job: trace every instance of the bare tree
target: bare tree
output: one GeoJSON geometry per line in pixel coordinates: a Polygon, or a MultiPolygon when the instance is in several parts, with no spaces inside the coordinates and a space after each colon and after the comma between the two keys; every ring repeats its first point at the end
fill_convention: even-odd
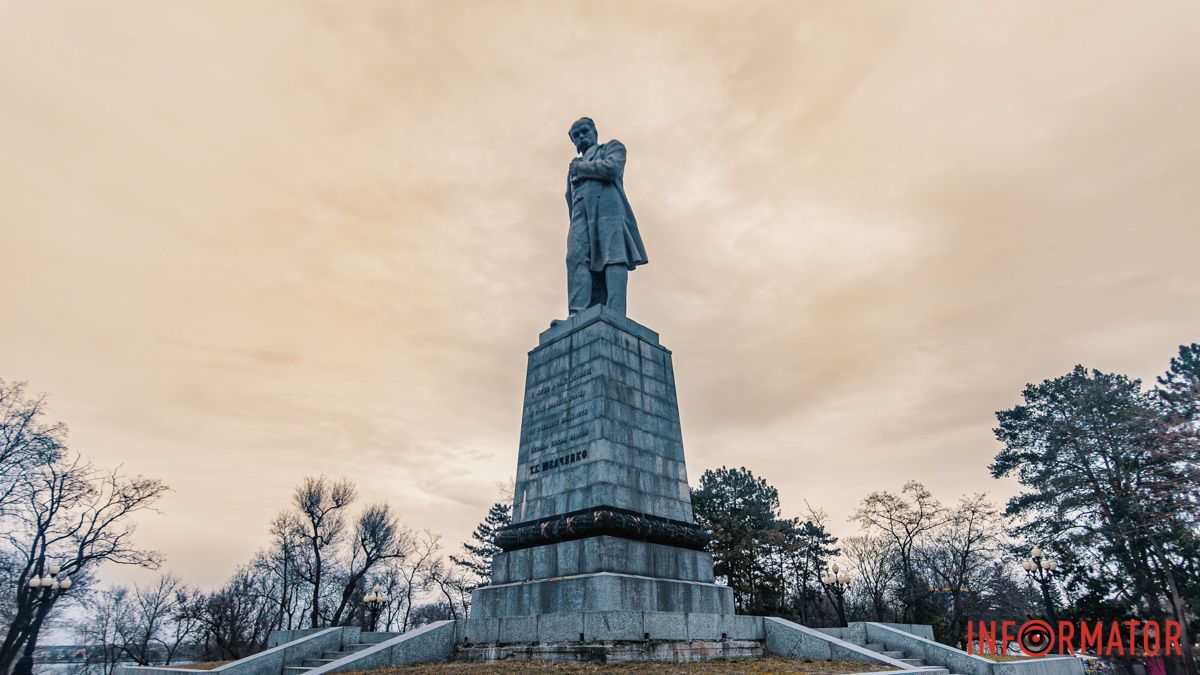
{"type": "Polygon", "coordinates": [[[382,564],[373,579],[389,597],[390,601],[385,605],[379,618],[384,631],[391,631],[395,628],[399,628],[405,615],[409,610],[408,600],[410,596],[407,589],[406,578],[402,569],[407,559],[415,549],[415,541],[410,539],[405,548],[406,554],[404,558],[393,559],[382,564]]]}
{"type": "Polygon", "coordinates": [[[179,657],[181,652],[186,653],[199,633],[201,625],[197,618],[188,610],[203,595],[198,589],[181,585],[176,594],[174,612],[168,625],[168,629],[164,630],[161,638],[164,645],[165,664],[169,665],[179,657]]]}
{"type": "Polygon", "coordinates": [[[344,615],[348,618],[353,612],[364,589],[364,579],[384,561],[404,558],[412,548],[412,534],[401,527],[397,518],[386,503],[368,505],[356,520],[354,541],[339,604],[331,619],[331,625],[340,625],[344,615]]]}
{"type": "Polygon", "coordinates": [[[132,543],[133,527],[131,516],[152,506],[167,489],[161,481],[138,476],[127,478],[117,471],[101,472],[79,455],[67,453],[23,471],[18,492],[23,495],[22,503],[13,506],[5,524],[9,529],[3,536],[9,550],[15,553],[17,572],[17,584],[13,619],[0,646],[0,672],[7,672],[22,650],[31,655],[40,629],[55,604],[64,595],[62,588],[47,592],[27,585],[31,577],[45,574],[52,565],[61,565],[60,576],[84,582],[93,568],[103,562],[156,568],[161,557],[156,553],[138,548],[132,543]]]}
{"type": "Polygon", "coordinates": [[[899,495],[881,491],[869,493],[852,516],[868,533],[879,532],[893,547],[900,570],[902,588],[903,614],[902,620],[906,622],[923,621],[927,618],[917,605],[928,596],[927,588],[918,577],[916,551],[923,537],[945,521],[946,511],[925,486],[916,481],[908,481],[899,495]]]}
{"type": "Polygon", "coordinates": [[[399,582],[402,588],[404,607],[403,619],[400,623],[401,633],[413,627],[411,623],[414,598],[429,590],[434,582],[431,574],[440,560],[440,536],[426,529],[419,538],[413,540],[411,552],[405,556],[396,569],[400,577],[399,582]]]}
{"type": "Polygon", "coordinates": [[[309,547],[309,557],[304,575],[306,581],[311,584],[311,628],[321,627],[320,603],[322,590],[322,580],[329,563],[325,554],[339,542],[345,523],[343,511],[356,497],[356,490],[352,483],[344,479],[332,481],[323,476],[317,478],[307,477],[294,493],[294,504],[299,512],[305,538],[309,547]]]}
{"type": "MultiPolygon", "coordinates": [[[[28,396],[25,383],[7,383],[0,379],[0,532],[25,528],[20,516],[21,507],[29,500],[28,475],[42,465],[56,461],[65,451],[66,428],[64,424],[44,422],[46,401],[44,396],[28,396]]],[[[13,625],[31,618],[26,613],[24,565],[19,552],[0,546],[0,627],[13,625]]]]}
{"type": "Polygon", "coordinates": [[[1003,522],[996,506],[982,493],[963,497],[941,526],[932,531],[929,545],[922,550],[923,566],[950,599],[950,615],[947,627],[949,639],[957,642],[965,630],[964,617],[970,595],[978,591],[996,557],[1001,554],[1003,542],[998,524],[1003,522]]]}
{"type": "Polygon", "coordinates": [[[110,675],[122,659],[122,654],[113,646],[119,643],[118,624],[122,613],[126,611],[126,602],[129,590],[121,585],[88,594],[82,601],[84,616],[74,626],[76,638],[84,647],[87,655],[86,661],[72,669],[73,675],[110,675]]]}
{"type": "Polygon", "coordinates": [[[842,552],[849,564],[851,574],[855,581],[851,588],[852,593],[857,596],[865,616],[871,616],[874,621],[888,621],[888,606],[887,595],[894,585],[896,566],[893,559],[893,550],[891,544],[879,536],[860,535],[841,539],[842,552]]]}
{"type": "Polygon", "coordinates": [[[264,648],[276,614],[275,604],[270,601],[271,589],[266,578],[256,572],[255,565],[241,566],[224,586],[210,594],[196,597],[186,611],[189,619],[195,622],[201,657],[213,660],[240,659],[264,648]]]}
{"type": "Polygon", "coordinates": [[[81,602],[84,612],[82,619],[74,623],[76,633],[90,656],[77,673],[96,673],[108,675],[119,662],[132,660],[139,665],[171,664],[195,631],[196,623],[187,616],[186,608],[194,594],[175,576],[167,573],[152,585],[128,587],[116,586],[92,592],[81,602]]]}
{"type": "Polygon", "coordinates": [[[184,611],[192,595],[179,578],[170,573],[161,576],[155,584],[147,586],[135,585],[117,619],[117,645],[123,654],[141,666],[146,666],[161,662],[169,665],[186,639],[190,638],[197,624],[196,620],[184,611]]]}
{"type": "Polygon", "coordinates": [[[28,486],[23,475],[37,467],[56,461],[65,451],[66,426],[62,423],[48,423],[43,420],[46,405],[45,396],[31,397],[25,393],[26,384],[21,382],[9,383],[0,380],[0,525],[5,517],[11,517],[10,508],[26,499],[28,486]]]}
{"type": "Polygon", "coordinates": [[[497,501],[511,505],[514,501],[516,482],[516,478],[514,474],[503,480],[495,482],[496,495],[497,501]]]}
{"type": "Polygon", "coordinates": [[[304,582],[299,571],[306,543],[304,536],[304,527],[299,515],[292,511],[280,511],[272,521],[270,528],[272,539],[271,548],[256,560],[261,573],[273,578],[278,585],[278,593],[272,598],[277,604],[276,618],[273,623],[273,628],[290,630],[296,628],[302,620],[304,607],[302,595],[304,582]]]}
{"type": "Polygon", "coordinates": [[[444,601],[436,601],[419,605],[414,608],[411,614],[411,627],[415,629],[433,622],[452,619],[454,610],[444,601]]]}
{"type": "Polygon", "coordinates": [[[444,599],[451,618],[455,620],[466,617],[469,606],[470,589],[474,587],[474,583],[463,575],[461,569],[454,565],[449,565],[443,560],[439,558],[433,562],[427,574],[428,583],[431,588],[436,588],[444,599]]]}

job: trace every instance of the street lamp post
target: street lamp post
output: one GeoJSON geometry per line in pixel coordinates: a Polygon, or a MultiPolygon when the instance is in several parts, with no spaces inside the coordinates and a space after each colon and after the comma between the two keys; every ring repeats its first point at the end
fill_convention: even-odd
{"type": "Polygon", "coordinates": [[[825,586],[828,592],[832,593],[835,599],[835,604],[839,617],[841,623],[843,627],[848,626],[844,605],[844,596],[851,582],[851,577],[844,573],[839,576],[839,566],[835,563],[830,566],[830,573],[822,577],[821,581],[825,586]]]}
{"type": "Polygon", "coordinates": [[[381,585],[375,584],[373,588],[373,592],[364,595],[363,599],[364,607],[368,610],[369,621],[367,626],[363,629],[369,632],[375,630],[379,613],[380,613],[390,599],[389,595],[385,592],[381,592],[381,585]]]}
{"type": "Polygon", "coordinates": [[[1031,551],[1031,559],[1022,562],[1022,566],[1028,577],[1037,582],[1041,589],[1047,617],[1053,626],[1058,623],[1050,590],[1053,577],[1057,575],[1058,566],[1056,562],[1045,558],[1042,549],[1038,546],[1034,546],[1031,551]]]}
{"type": "Polygon", "coordinates": [[[53,602],[54,598],[67,591],[72,585],[72,581],[69,577],[57,578],[61,570],[60,565],[52,565],[45,571],[49,573],[43,576],[36,574],[29,579],[28,584],[34,599],[40,592],[41,596],[36,613],[28,623],[26,644],[22,655],[15,664],[12,675],[32,675],[37,636],[53,602]]]}

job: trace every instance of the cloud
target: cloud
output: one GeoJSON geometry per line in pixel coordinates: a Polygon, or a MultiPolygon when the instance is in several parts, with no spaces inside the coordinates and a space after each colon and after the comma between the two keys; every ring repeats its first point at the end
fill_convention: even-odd
{"type": "Polygon", "coordinates": [[[547,4],[193,4],[146,2],[116,14],[85,3],[13,6],[0,32],[1,123],[9,141],[0,159],[1,265],[10,281],[0,345],[0,375],[46,390],[80,450],[167,480],[176,491],[140,534],[188,577],[216,582],[262,541],[269,518],[305,474],[345,475],[359,481],[364,500],[389,499],[410,523],[461,541],[496,497],[493,485],[514,473],[526,350],[564,306],[566,126],[585,113],[630,149],[626,183],[652,260],[631,278],[631,313],[673,348],[691,477],[714,465],[745,463],[778,487],[792,513],[806,500],[829,511],[836,531],[863,494],[923,479],[947,502],[966,491],[1014,489],[987,476],[994,411],[1014,404],[1022,384],[1064,372],[1077,362],[1149,378],[1200,329],[1194,259],[1200,176],[1200,63],[1194,48],[1200,12],[1192,2],[1167,3],[1154,13],[1116,3],[873,5],[771,3],[547,4]],[[201,552],[195,541],[216,531],[230,535],[201,552]]]}

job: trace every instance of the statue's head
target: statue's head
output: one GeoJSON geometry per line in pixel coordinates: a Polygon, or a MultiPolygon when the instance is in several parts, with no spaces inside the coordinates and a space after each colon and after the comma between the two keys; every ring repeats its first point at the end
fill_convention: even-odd
{"type": "Polygon", "coordinates": [[[578,152],[582,153],[597,142],[597,133],[594,121],[587,117],[583,117],[573,123],[569,131],[569,136],[576,148],[578,152]]]}

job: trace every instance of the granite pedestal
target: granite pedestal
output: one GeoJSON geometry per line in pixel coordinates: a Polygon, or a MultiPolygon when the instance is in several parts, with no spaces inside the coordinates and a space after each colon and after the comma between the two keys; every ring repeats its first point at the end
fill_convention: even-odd
{"type": "MultiPolygon", "coordinates": [[[[671,355],[655,332],[603,306],[595,306],[541,334],[538,346],[529,353],[512,522],[496,538],[503,551],[494,558],[492,583],[473,592],[471,617],[460,624],[459,645],[533,645],[564,641],[595,646],[596,642],[636,640],[683,641],[762,640],[762,619],[734,616],[733,590],[714,583],[712,555],[703,550],[709,536],[695,524],[690,502],[671,355]]],[[[696,654],[721,652],[710,645],[696,654]]]]}

